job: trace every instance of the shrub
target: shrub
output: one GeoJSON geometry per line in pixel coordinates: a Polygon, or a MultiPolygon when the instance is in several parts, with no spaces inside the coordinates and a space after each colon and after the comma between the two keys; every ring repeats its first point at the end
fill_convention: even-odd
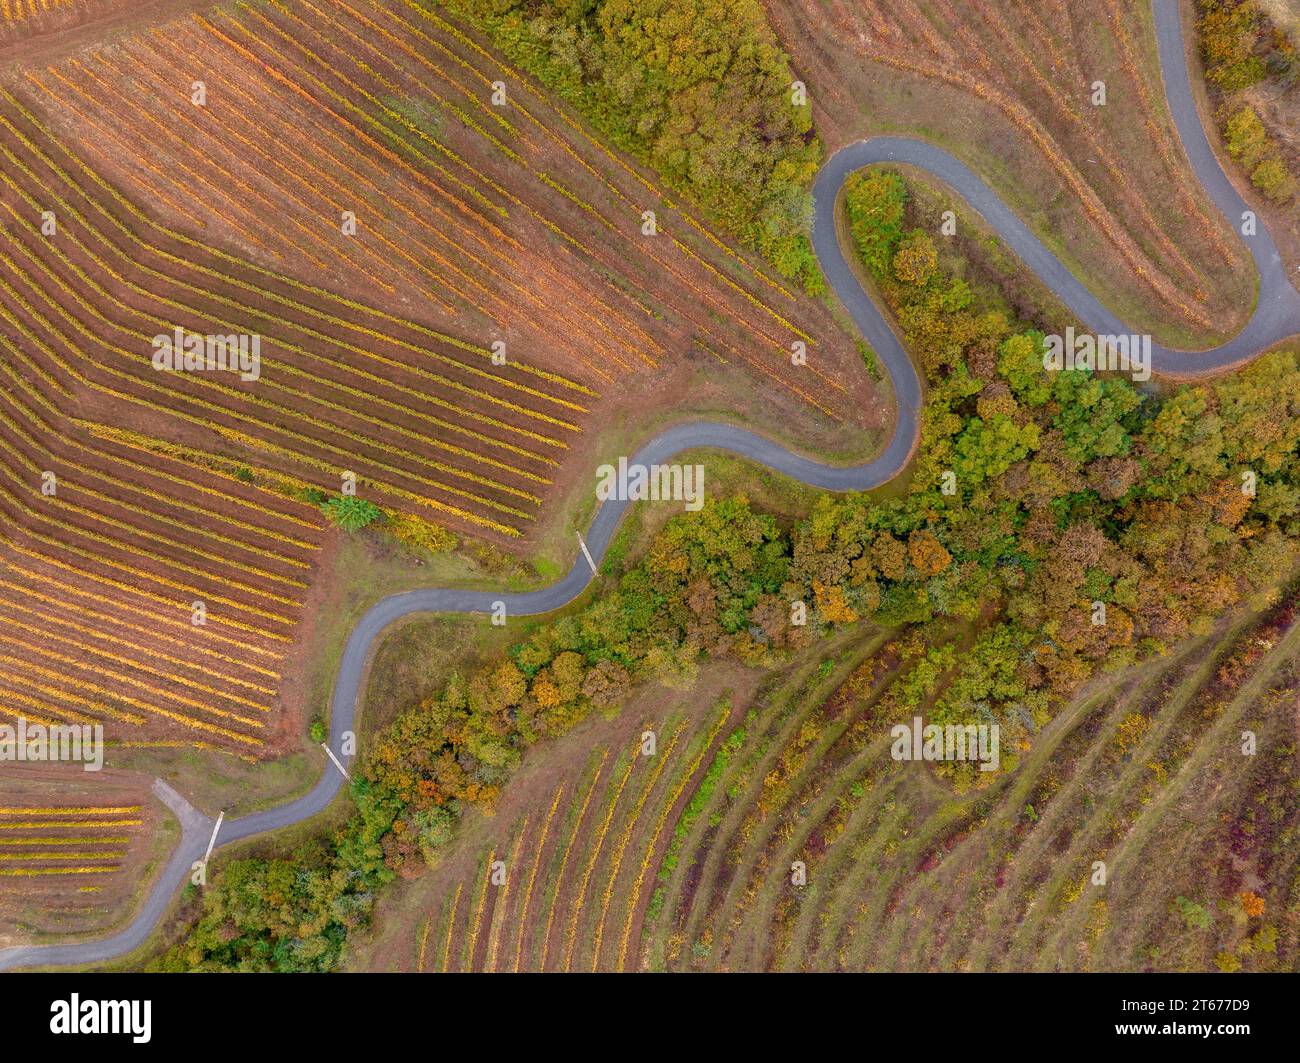
{"type": "Polygon", "coordinates": [[[368,500],[347,495],[330,498],[321,505],[322,512],[339,528],[348,532],[356,532],[366,527],[382,517],[382,512],[378,506],[368,500]]]}
{"type": "Polygon", "coordinates": [[[457,537],[447,529],[415,516],[398,512],[387,512],[386,516],[384,530],[390,537],[406,546],[425,550],[431,553],[445,553],[455,548],[458,543],[457,537]]]}
{"type": "Polygon", "coordinates": [[[845,182],[845,209],[853,241],[865,265],[877,279],[885,275],[903,235],[903,221],[907,195],[905,184],[897,173],[873,170],[853,173],[845,182]]]}
{"type": "Polygon", "coordinates": [[[1252,183],[1271,199],[1278,202],[1283,202],[1289,199],[1295,191],[1296,180],[1290,175],[1280,157],[1275,156],[1261,162],[1251,173],[1252,183]]]}
{"type": "Polygon", "coordinates": [[[928,235],[918,231],[912,231],[903,241],[893,259],[893,268],[896,278],[904,283],[918,287],[924,286],[934,274],[938,262],[937,249],[928,235]]]}
{"type": "Polygon", "coordinates": [[[1224,130],[1228,154],[1249,170],[1254,167],[1275,148],[1257,112],[1247,104],[1235,112],[1226,121],[1224,130]]]}

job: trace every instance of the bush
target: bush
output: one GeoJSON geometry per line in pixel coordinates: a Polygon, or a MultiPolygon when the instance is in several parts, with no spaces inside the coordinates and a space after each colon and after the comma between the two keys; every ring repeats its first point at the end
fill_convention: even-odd
{"type": "MultiPolygon", "coordinates": [[[[1262,80],[1272,71],[1284,88],[1293,82],[1300,68],[1294,48],[1278,45],[1262,57],[1261,29],[1264,25],[1252,3],[1237,0],[1204,0],[1199,26],[1207,80],[1224,94],[1231,94],[1262,80]]],[[[1255,187],[1271,200],[1281,203],[1289,200],[1297,190],[1297,177],[1289,171],[1279,143],[1268,132],[1258,113],[1248,104],[1232,109],[1229,103],[1220,112],[1220,120],[1228,154],[1242,165],[1255,187]]]]}
{"type": "Polygon", "coordinates": [[[1252,183],[1271,199],[1277,202],[1287,201],[1295,191],[1297,181],[1289,172],[1282,158],[1280,145],[1268,133],[1257,112],[1247,104],[1230,115],[1224,124],[1224,135],[1229,155],[1241,163],[1250,175],[1252,183]]]}
{"type": "Polygon", "coordinates": [[[933,275],[938,263],[937,249],[928,235],[918,231],[912,231],[902,242],[893,259],[893,270],[896,278],[903,283],[918,287],[924,286],[933,275]]]}
{"type": "Polygon", "coordinates": [[[1290,198],[1295,191],[1296,181],[1289,173],[1279,157],[1275,156],[1261,162],[1251,173],[1252,183],[1271,199],[1278,202],[1284,202],[1290,198]]]}
{"type": "Polygon", "coordinates": [[[1253,168],[1275,148],[1257,112],[1247,105],[1234,112],[1227,120],[1224,126],[1226,145],[1229,155],[1238,161],[1248,170],[1253,168]]]}
{"type": "Polygon", "coordinates": [[[390,537],[406,546],[423,550],[433,553],[445,553],[455,548],[458,543],[457,537],[447,529],[418,517],[402,513],[387,513],[384,530],[390,537]]]}
{"type": "Polygon", "coordinates": [[[382,517],[382,512],[378,506],[368,500],[347,495],[330,498],[321,505],[322,512],[339,528],[348,532],[355,532],[363,529],[382,517]]]}

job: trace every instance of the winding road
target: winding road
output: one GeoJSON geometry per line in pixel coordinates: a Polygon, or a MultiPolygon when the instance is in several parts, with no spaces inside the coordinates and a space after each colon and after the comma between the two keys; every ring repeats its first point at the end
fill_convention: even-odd
{"type": "MultiPolygon", "coordinates": [[[[847,175],[877,162],[915,165],[948,184],[980,214],[1033,273],[1094,333],[1121,334],[1133,331],[1120,324],[971,169],[933,144],[902,137],[880,137],[846,146],[826,163],[815,181],[814,248],[824,274],[891,376],[898,407],[896,431],[883,453],[868,463],[847,468],[819,464],[744,429],[710,422],[683,424],[656,436],[629,460],[637,464],[664,463],[684,450],[706,447],[733,452],[812,486],[832,491],[867,490],[887,482],[906,467],[917,440],[921,384],[906,351],[847,263],[836,234],[836,199],[847,175]]],[[[365,614],[347,639],[333,693],[329,749],[346,766],[341,737],[352,730],[371,651],[391,623],[415,613],[489,613],[499,600],[513,616],[551,612],[573,601],[594,578],[591,568],[580,554],[567,575],[553,586],[527,593],[500,594],[434,588],[385,597],[365,614]]],[[[215,823],[161,783],[154,790],[172,809],[182,826],[182,839],[134,920],[123,931],[95,942],[0,949],[0,971],[25,966],[85,966],[107,961],[140,947],[166,913],[175,894],[207,849],[215,823]]],[[[1259,274],[1258,298],[1252,319],[1238,335],[1212,351],[1180,352],[1153,345],[1153,371],[1180,376],[1204,375],[1248,360],[1300,330],[1300,294],[1291,283],[1274,242],[1261,222],[1256,235],[1244,237],[1259,274]]],[[[1152,0],[1167,102],[1189,161],[1208,194],[1237,232],[1248,206],[1220,167],[1200,122],[1189,78],[1178,0],[1152,0]]],[[[338,794],[345,780],[337,765],[329,762],[311,792],[289,803],[222,823],[218,846],[295,824],[322,812],[338,794]]],[[[598,509],[585,540],[597,565],[604,556],[629,502],[608,500],[598,509]]]]}

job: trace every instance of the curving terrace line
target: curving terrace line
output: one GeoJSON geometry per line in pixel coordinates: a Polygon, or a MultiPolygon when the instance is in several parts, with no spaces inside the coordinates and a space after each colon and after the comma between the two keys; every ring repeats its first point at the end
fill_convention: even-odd
{"type": "MultiPolygon", "coordinates": [[[[877,163],[909,163],[950,184],[1091,332],[1114,334],[1130,333],[1064,266],[974,172],[948,153],[928,143],[901,137],[880,137],[846,146],[826,163],[815,181],[814,249],[824,274],[887,369],[896,395],[899,419],[885,452],[864,465],[841,467],[819,464],[745,429],[709,422],[683,424],[654,437],[630,461],[643,464],[663,463],[684,450],[705,447],[731,451],[811,486],[834,491],[865,490],[888,482],[906,466],[917,439],[921,386],[915,369],[898,338],[848,266],[836,235],[835,208],[845,178],[858,168],[877,163]]],[[[330,749],[345,764],[340,737],[353,728],[370,651],[390,623],[415,613],[489,613],[499,600],[513,616],[552,612],[574,600],[592,581],[591,567],[580,556],[561,582],[534,592],[506,594],[435,588],[394,595],[380,601],[364,615],[346,642],[332,698],[330,749]]],[[[1212,351],[1178,352],[1153,344],[1153,370],[1183,376],[1207,374],[1248,360],[1300,331],[1300,294],[1290,282],[1274,242],[1261,223],[1256,236],[1244,237],[1259,274],[1258,302],[1249,324],[1235,337],[1212,351]]],[[[0,949],[0,970],[32,965],[55,966],[96,964],[124,954],[140,946],[164,916],[178,887],[188,879],[191,865],[203,858],[214,824],[171,792],[169,803],[182,823],[182,839],[135,919],[122,932],[94,942],[0,949]]],[[[1242,214],[1250,209],[1221,169],[1202,128],[1190,84],[1178,0],[1152,0],[1167,101],[1185,152],[1199,180],[1235,230],[1240,231],[1242,214]]],[[[335,766],[329,763],[311,792],[286,804],[224,823],[217,843],[225,844],[295,824],[323,811],[339,793],[344,780],[335,766]]],[[[598,509],[585,541],[599,564],[629,503],[609,500],[598,509]]]]}

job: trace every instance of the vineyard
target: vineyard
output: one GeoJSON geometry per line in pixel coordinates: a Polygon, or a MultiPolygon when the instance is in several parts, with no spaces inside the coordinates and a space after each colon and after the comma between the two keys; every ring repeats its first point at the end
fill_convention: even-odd
{"type": "Polygon", "coordinates": [[[41,344],[26,349],[0,339],[7,404],[0,411],[0,507],[5,519],[0,546],[0,657],[0,718],[43,724],[103,725],[110,741],[136,745],[190,744],[253,756],[271,740],[280,680],[321,542],[322,516],[306,505],[143,446],[135,437],[109,438],[59,407],[67,394],[56,374],[77,349],[41,344]],[[196,603],[201,606],[203,623],[196,624],[196,603]]]}
{"type": "Polygon", "coordinates": [[[5,24],[22,22],[36,18],[55,7],[63,6],[60,0],[54,0],[53,5],[47,0],[0,0],[0,18],[5,24]]]}
{"type": "Polygon", "coordinates": [[[0,0],[0,25],[7,29],[12,25],[31,23],[50,13],[71,5],[72,0],[0,0]]]}
{"type": "Polygon", "coordinates": [[[146,790],[131,778],[109,774],[99,779],[93,803],[72,794],[66,783],[48,769],[9,769],[0,793],[0,942],[16,934],[85,932],[103,928],[124,909],[150,856],[160,819],[146,790]]]}
{"type": "Polygon", "coordinates": [[[1300,627],[1290,604],[1236,621],[1158,661],[1090,685],[1029,748],[1003,751],[1020,762],[988,787],[966,789],[922,766],[891,759],[889,728],[901,715],[896,692],[912,681],[924,650],[915,636],[863,635],[830,666],[803,665],[762,691],[744,711],[726,700],[661,726],[656,757],[640,756],[637,744],[600,751],[513,817],[504,812],[459,845],[401,907],[419,906],[423,917],[389,930],[374,955],[409,970],[679,970],[1286,969],[1300,949],[1296,744],[1300,685],[1300,627]],[[1246,731],[1254,735],[1255,753],[1241,751],[1246,731]],[[1097,860],[1105,863],[1105,884],[1095,883],[1097,860]]]}
{"type": "Polygon", "coordinates": [[[1165,107],[1147,0],[1110,0],[1092,5],[996,0],[920,3],[909,0],[873,0],[863,3],[780,0],[767,6],[789,52],[808,72],[815,114],[831,146],[884,130],[917,132],[976,162],[1002,195],[1120,316],[1187,347],[1200,347],[1239,330],[1250,302],[1250,271],[1244,249],[1206,198],[1187,163],[1165,107]],[[804,26],[830,26],[813,47],[804,26]]]}
{"type": "Polygon", "coordinates": [[[498,843],[487,851],[449,853],[449,867],[458,868],[457,874],[436,874],[435,899],[419,919],[417,951],[410,961],[419,970],[531,970],[576,971],[622,967],[636,953],[647,901],[655,890],[658,862],[692,793],[738,719],[730,695],[723,694],[697,719],[677,709],[605,747],[597,743],[566,777],[537,779],[535,804],[491,826],[498,843]],[[646,736],[653,735],[653,752],[647,755],[646,736]]]}
{"type": "MultiPolygon", "coordinates": [[[[439,15],[409,0],[301,0],[208,11],[23,74],[20,86],[65,142],[86,146],[92,164],[137,201],[155,203],[170,223],[243,254],[252,262],[337,290],[362,291],[381,308],[449,331],[481,349],[504,343],[506,359],[538,366],[543,394],[519,398],[524,424],[541,401],[543,447],[564,442],[601,394],[638,380],[653,395],[685,360],[702,368],[740,367],[814,431],[877,416],[856,349],[824,310],[725,245],[704,224],[544,97],[530,81],[439,15]],[[791,365],[795,343],[806,345],[807,364],[791,365]],[[277,218],[276,239],[268,239],[267,218],[277,218]]],[[[531,503],[548,481],[543,476],[520,500],[531,503]]]]}
{"type": "Polygon", "coordinates": [[[0,0],[0,50],[9,44],[41,34],[64,30],[102,17],[123,6],[122,0],[0,0]]]}
{"type": "Polygon", "coordinates": [[[824,308],[741,255],[462,30],[412,2],[301,0],[193,14],[15,71],[0,84],[0,355],[0,720],[104,725],[111,745],[208,747],[249,759],[272,756],[293,737],[279,708],[329,537],[317,500],[355,491],[409,530],[448,528],[505,543],[536,543],[544,504],[589,462],[593,434],[632,405],[646,416],[702,374],[701,402],[725,402],[722,373],[744,372],[753,408],[779,422],[858,439],[885,416],[855,348],[824,308]],[[160,372],[151,363],[154,336],[259,336],[260,374],[160,372]]]}

